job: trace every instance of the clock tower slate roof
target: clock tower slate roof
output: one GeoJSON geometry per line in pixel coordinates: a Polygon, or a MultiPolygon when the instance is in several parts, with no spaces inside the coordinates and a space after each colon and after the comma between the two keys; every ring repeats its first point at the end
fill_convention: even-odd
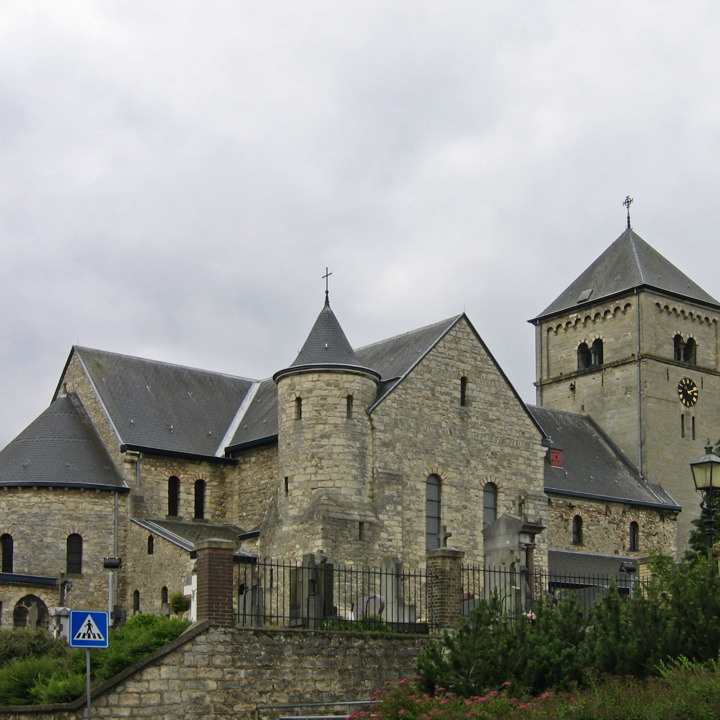
{"type": "Polygon", "coordinates": [[[572,310],[586,303],[593,302],[641,288],[654,289],[673,296],[690,300],[703,305],[720,308],[720,303],[701,288],[653,248],[629,227],[615,242],[592,263],[588,268],[543,311],[530,322],[536,323],[547,317],[572,310]]]}

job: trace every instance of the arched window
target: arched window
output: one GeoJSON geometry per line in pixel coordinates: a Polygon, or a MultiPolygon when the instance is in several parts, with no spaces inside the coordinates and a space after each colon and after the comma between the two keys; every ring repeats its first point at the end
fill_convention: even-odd
{"type": "Polygon", "coordinates": [[[151,535],[148,536],[147,545],[147,554],[150,555],[154,554],[154,537],[151,535]]]}
{"type": "Polygon", "coordinates": [[[572,543],[575,545],[583,545],[583,520],[581,516],[577,515],[573,518],[572,527],[572,543]]]}
{"type": "Polygon", "coordinates": [[[460,405],[464,408],[467,404],[467,387],[468,381],[467,377],[464,376],[460,378],[460,405]]]}
{"type": "Polygon", "coordinates": [[[18,601],[13,610],[13,623],[14,627],[34,627],[47,629],[49,622],[49,614],[46,605],[41,599],[34,595],[26,595],[18,601]]]}
{"type": "Polygon", "coordinates": [[[483,525],[487,525],[495,521],[497,517],[497,487],[494,483],[490,482],[483,487],[483,525]]]}
{"type": "Polygon", "coordinates": [[[140,613],[140,595],[139,590],[136,589],[133,593],[133,613],[140,613]]]}
{"type": "Polygon", "coordinates": [[[168,599],[169,597],[168,588],[164,586],[161,590],[161,602],[162,604],[166,604],[170,601],[168,599]]]}
{"type": "Polygon", "coordinates": [[[180,488],[180,482],[179,478],[173,476],[168,479],[168,516],[173,517],[177,517],[179,514],[180,488]]]}
{"type": "Polygon", "coordinates": [[[639,548],[639,526],[637,522],[631,521],[629,529],[629,551],[637,551],[639,548]]]}
{"type": "Polygon", "coordinates": [[[205,481],[201,479],[195,481],[194,492],[194,519],[204,519],[205,513],[205,481]]]}
{"type": "Polygon", "coordinates": [[[5,532],[0,538],[0,552],[2,553],[0,571],[6,573],[13,573],[13,554],[14,550],[13,545],[13,539],[11,535],[5,532]]]}
{"type": "Polygon", "coordinates": [[[673,339],[674,349],[674,360],[679,361],[683,361],[684,341],[680,334],[676,334],[673,339]]]}
{"type": "Polygon", "coordinates": [[[586,343],[581,343],[578,348],[577,353],[578,366],[578,370],[583,370],[588,368],[591,366],[592,358],[590,350],[586,343]]]}
{"type": "Polygon", "coordinates": [[[67,536],[66,547],[66,573],[69,575],[73,574],[77,575],[82,573],[83,540],[81,535],[74,533],[67,536]]]}
{"type": "Polygon", "coordinates": [[[434,550],[440,547],[440,543],[439,536],[440,532],[441,510],[441,484],[440,477],[435,474],[430,474],[426,481],[426,551],[434,550]]]}
{"type": "Polygon", "coordinates": [[[595,339],[592,344],[591,355],[591,366],[597,366],[602,365],[604,361],[603,356],[603,341],[600,339],[595,339]]]}
{"type": "Polygon", "coordinates": [[[692,338],[688,338],[685,344],[683,351],[683,360],[688,363],[696,364],[697,358],[697,346],[696,341],[692,338]]]}

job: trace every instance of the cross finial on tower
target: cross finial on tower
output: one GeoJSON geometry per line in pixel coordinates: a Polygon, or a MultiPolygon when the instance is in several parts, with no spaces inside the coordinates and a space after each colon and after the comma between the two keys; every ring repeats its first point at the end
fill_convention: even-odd
{"type": "Polygon", "coordinates": [[[630,210],[630,206],[634,199],[627,195],[623,203],[623,204],[627,209],[627,229],[631,229],[630,210]]]}
{"type": "Polygon", "coordinates": [[[332,274],[326,266],[326,273],[322,276],[325,281],[326,288],[325,291],[325,304],[329,306],[329,278],[332,274]]]}

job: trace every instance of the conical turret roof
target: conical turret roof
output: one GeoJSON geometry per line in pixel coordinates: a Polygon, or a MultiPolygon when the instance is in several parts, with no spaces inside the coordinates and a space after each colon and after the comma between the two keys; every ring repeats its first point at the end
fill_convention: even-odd
{"type": "Polygon", "coordinates": [[[331,307],[326,297],[324,306],[317,318],[304,344],[297,357],[290,367],[275,374],[275,379],[291,371],[307,368],[342,368],[351,369],[356,368],[380,377],[378,373],[362,365],[357,357],[331,307]]]}
{"type": "Polygon", "coordinates": [[[580,276],[531,322],[536,322],[546,317],[573,309],[585,303],[596,301],[643,287],[650,288],[678,297],[719,308],[719,303],[646,242],[629,227],[615,242],[592,263],[580,276]]]}

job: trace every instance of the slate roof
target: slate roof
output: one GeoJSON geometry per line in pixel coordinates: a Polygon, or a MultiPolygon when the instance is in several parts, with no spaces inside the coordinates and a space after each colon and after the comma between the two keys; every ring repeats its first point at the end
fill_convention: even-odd
{"type": "Polygon", "coordinates": [[[207,456],[213,456],[225,449],[219,447],[253,381],[249,379],[82,347],[74,347],[72,352],[76,355],[86,370],[114,426],[120,444],[207,456]]]}
{"type": "Polygon", "coordinates": [[[617,586],[622,587],[628,584],[631,576],[627,573],[620,571],[620,567],[623,562],[634,565],[637,569],[637,558],[631,558],[622,556],[593,554],[579,551],[563,551],[550,549],[548,553],[548,561],[550,580],[556,583],[565,580],[564,585],[569,585],[580,576],[589,576],[598,580],[613,578],[617,581],[617,586]]]}
{"type": "Polygon", "coordinates": [[[673,498],[658,485],[647,483],[636,468],[590,417],[582,415],[533,406],[527,407],[552,443],[552,447],[563,450],[563,467],[553,467],[548,460],[545,464],[545,492],[575,497],[627,503],[679,511],[680,507],[673,498]]]}
{"type": "Polygon", "coordinates": [[[33,422],[0,452],[0,487],[30,486],[90,488],[127,491],[127,487],[79,403],[69,396],[60,396],[33,422]]]}
{"type": "MultiPolygon", "coordinates": [[[[297,357],[290,367],[295,370],[305,367],[350,366],[364,369],[357,357],[331,308],[327,299],[297,357]]],[[[285,370],[275,374],[275,378],[288,371],[285,370]]]]}
{"type": "MultiPolygon", "coordinates": [[[[242,528],[232,525],[185,521],[180,520],[136,519],[132,518],[132,522],[145,529],[180,547],[189,552],[194,551],[196,544],[204,540],[213,539],[232,540],[240,548],[239,535],[246,533],[242,528]]],[[[241,554],[252,556],[248,553],[241,551],[241,554]]]]}
{"type": "Polygon", "coordinates": [[[536,323],[546,317],[577,308],[586,302],[591,303],[639,288],[653,289],[675,296],[689,299],[704,305],[720,308],[719,303],[653,248],[631,229],[627,230],[604,252],[567,288],[531,322],[536,323]]]}
{"type": "MultiPolygon", "coordinates": [[[[454,325],[463,315],[459,315],[355,350],[350,349],[354,361],[335,364],[351,365],[374,371],[381,377],[375,404],[388,394],[454,325]]],[[[258,442],[263,439],[277,437],[277,387],[272,378],[261,382],[250,405],[230,443],[230,447],[258,442]]],[[[298,356],[304,360],[323,358],[324,340],[318,338],[329,335],[337,336],[336,321],[334,314],[329,318],[326,305],[319,318],[325,326],[317,333],[311,330],[310,337],[315,336],[313,346],[319,346],[318,355],[312,355],[303,348],[298,356]]],[[[349,353],[343,349],[342,354],[334,353],[335,360],[351,360],[349,353]]],[[[335,341],[334,346],[341,345],[341,341],[335,341]]],[[[297,361],[290,367],[297,367],[297,361]]]]}

